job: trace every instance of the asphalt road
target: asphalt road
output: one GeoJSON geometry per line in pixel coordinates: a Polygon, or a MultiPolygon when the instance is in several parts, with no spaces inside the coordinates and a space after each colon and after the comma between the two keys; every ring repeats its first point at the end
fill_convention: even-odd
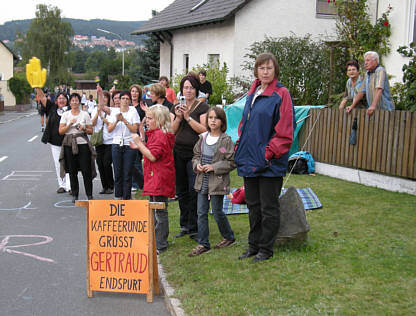
{"type": "MultiPolygon", "coordinates": [[[[49,145],[42,144],[39,117],[36,113],[10,114],[0,116],[0,315],[153,315],[169,315],[162,296],[154,296],[154,303],[146,303],[146,295],[94,292],[94,298],[88,298],[86,290],[86,209],[79,207],[74,207],[68,194],[57,194],[57,181],[49,145]]],[[[102,198],[98,193],[102,188],[98,178],[93,181],[95,198],[102,198]]],[[[80,174],[80,198],[86,198],[80,174]]]]}

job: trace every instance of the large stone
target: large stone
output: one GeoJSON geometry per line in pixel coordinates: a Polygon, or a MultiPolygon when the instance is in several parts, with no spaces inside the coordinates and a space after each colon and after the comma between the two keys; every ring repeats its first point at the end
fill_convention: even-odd
{"type": "Polygon", "coordinates": [[[279,198],[280,204],[280,223],[279,230],[277,236],[278,243],[280,244],[282,240],[289,239],[293,239],[305,241],[307,237],[307,232],[311,229],[306,219],[306,215],[304,207],[302,200],[297,191],[295,187],[289,187],[285,193],[279,198]]]}

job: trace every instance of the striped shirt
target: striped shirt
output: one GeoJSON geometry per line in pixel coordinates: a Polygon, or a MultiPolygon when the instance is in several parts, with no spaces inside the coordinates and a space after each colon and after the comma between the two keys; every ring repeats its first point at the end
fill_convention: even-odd
{"type": "Polygon", "coordinates": [[[373,100],[376,92],[377,87],[382,89],[382,94],[379,102],[377,105],[377,109],[391,111],[395,109],[391,96],[390,91],[388,78],[387,74],[385,70],[382,66],[378,65],[375,69],[371,71],[367,71],[365,78],[365,84],[361,92],[365,92],[368,106],[371,106],[373,100]]]}

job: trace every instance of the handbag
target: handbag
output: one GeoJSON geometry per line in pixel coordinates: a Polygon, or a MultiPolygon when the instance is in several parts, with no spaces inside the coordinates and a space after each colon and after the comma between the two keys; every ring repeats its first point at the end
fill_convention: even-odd
{"type": "Polygon", "coordinates": [[[94,146],[98,146],[103,144],[103,135],[104,121],[102,127],[98,132],[95,132],[95,130],[91,136],[90,141],[90,143],[94,146]]]}

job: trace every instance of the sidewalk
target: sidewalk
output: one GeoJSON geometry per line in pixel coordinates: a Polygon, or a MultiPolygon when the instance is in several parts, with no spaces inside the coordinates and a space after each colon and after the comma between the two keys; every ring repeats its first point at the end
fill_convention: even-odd
{"type": "Polygon", "coordinates": [[[30,110],[24,111],[23,112],[17,111],[8,111],[8,110],[0,112],[0,124],[2,124],[14,121],[19,119],[22,118],[35,115],[38,115],[38,111],[35,109],[31,108],[30,110]]]}

